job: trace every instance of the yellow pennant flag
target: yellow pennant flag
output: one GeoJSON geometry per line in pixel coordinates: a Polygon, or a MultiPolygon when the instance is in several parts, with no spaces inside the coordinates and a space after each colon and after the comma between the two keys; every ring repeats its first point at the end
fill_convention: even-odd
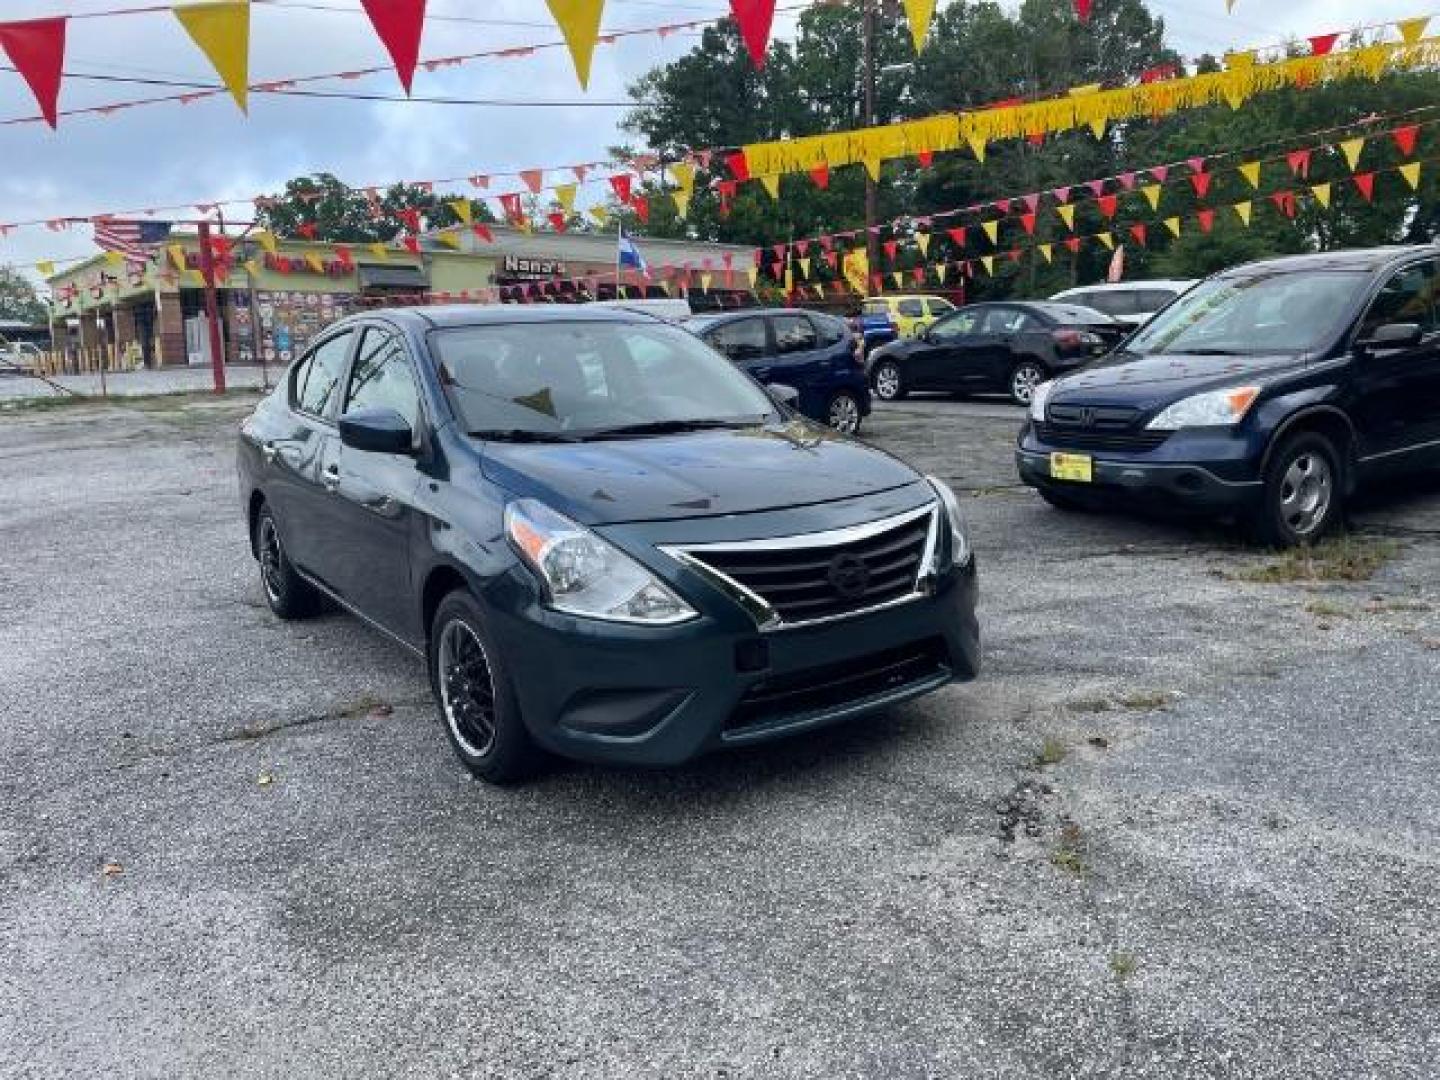
{"type": "Polygon", "coordinates": [[[252,276],[258,276],[261,271],[260,263],[254,259],[249,259],[243,264],[248,274],[252,276]]]}
{"type": "Polygon", "coordinates": [[[1249,163],[1243,164],[1237,169],[1251,187],[1258,190],[1261,168],[1261,162],[1257,161],[1249,163]]]}
{"type": "Polygon", "coordinates": [[[999,221],[988,221],[981,224],[982,228],[992,245],[998,244],[998,235],[999,221]]]}
{"type": "Polygon", "coordinates": [[[124,260],[124,256],[121,252],[112,250],[106,252],[104,257],[107,263],[112,266],[120,265],[124,260]]]}
{"type": "Polygon", "coordinates": [[[173,244],[168,246],[167,250],[172,262],[178,271],[186,269],[186,255],[184,247],[178,244],[173,244]]]}
{"type": "Polygon", "coordinates": [[[752,266],[746,270],[750,285],[753,290],[757,282],[759,272],[759,268],[752,266]]]}
{"type": "Polygon", "coordinates": [[[687,162],[676,162],[669,166],[673,179],[680,190],[688,195],[693,191],[695,179],[695,167],[687,162]]]}
{"type": "Polygon", "coordinates": [[[609,211],[603,206],[598,205],[589,209],[589,213],[602,228],[606,227],[609,215],[609,211]]]}
{"type": "Polygon", "coordinates": [[[604,0],[546,0],[548,8],[559,27],[572,57],[577,76],[582,88],[588,88],[593,51],[599,35],[604,0]]]}
{"type": "Polygon", "coordinates": [[[1311,192],[1317,202],[1323,207],[1328,208],[1331,206],[1332,193],[1332,186],[1330,182],[1319,184],[1311,186],[1311,192]]]}
{"type": "Polygon", "coordinates": [[[939,283],[943,285],[945,283],[948,267],[947,263],[941,262],[935,268],[939,283]]]}
{"type": "Polygon", "coordinates": [[[982,136],[972,132],[967,134],[966,138],[969,145],[977,160],[983,164],[986,158],[987,139],[982,136]]]}
{"type": "Polygon", "coordinates": [[[1418,190],[1420,181],[1421,165],[1419,162],[1400,166],[1399,171],[1412,190],[1418,190]]]}
{"type": "Polygon", "coordinates": [[[1365,145],[1365,140],[1363,136],[1340,143],[1340,148],[1351,170],[1356,170],[1365,145]]]}
{"type": "Polygon", "coordinates": [[[917,53],[921,50],[930,25],[936,4],[936,0],[904,0],[904,7],[917,53]]]}
{"type": "Polygon", "coordinates": [[[1161,185],[1157,184],[1145,185],[1141,190],[1142,193],[1150,205],[1153,211],[1158,210],[1158,205],[1161,197],[1162,189],[1161,185]]]}
{"type": "Polygon", "coordinates": [[[1167,229],[1177,238],[1181,235],[1181,223],[1179,217],[1171,217],[1166,219],[1164,223],[1167,229]]]}
{"type": "Polygon", "coordinates": [[[713,278],[712,273],[700,273],[699,278],[702,291],[706,292],[710,291],[713,278]]]}
{"type": "Polygon", "coordinates": [[[825,295],[823,285],[815,284],[817,285],[812,286],[814,292],[817,298],[823,300],[825,295]]]}
{"type": "Polygon", "coordinates": [[[1039,244],[1037,249],[1046,263],[1049,264],[1053,262],[1053,245],[1049,243],[1039,244]]]}
{"type": "Polygon", "coordinates": [[[1396,25],[1406,46],[1413,46],[1419,42],[1424,34],[1430,21],[1429,15],[1400,21],[1396,25]]]}
{"type": "Polygon", "coordinates": [[[577,189],[577,185],[573,183],[555,185],[553,190],[556,200],[567,215],[573,213],[577,189]]]}
{"type": "Polygon", "coordinates": [[[319,255],[314,253],[307,253],[304,257],[305,264],[315,273],[320,274],[324,273],[324,265],[319,255]]]}
{"type": "Polygon", "coordinates": [[[881,178],[881,171],[883,162],[883,158],[876,154],[867,154],[864,159],[864,164],[872,179],[878,183],[881,178]]]}
{"type": "Polygon", "coordinates": [[[853,291],[862,294],[868,293],[869,281],[869,267],[867,251],[863,247],[846,253],[843,260],[842,268],[845,279],[853,291]]]}
{"type": "Polygon", "coordinates": [[[769,174],[758,177],[762,185],[772,199],[778,201],[779,197],[779,183],[780,179],[778,174],[769,174]]]}
{"type": "Polygon", "coordinates": [[[1064,222],[1068,230],[1073,231],[1075,218],[1075,208],[1073,204],[1062,204],[1057,206],[1057,211],[1064,222]]]}
{"type": "Polygon", "coordinates": [[[691,195],[681,191],[674,191],[671,195],[676,207],[677,215],[682,218],[688,216],[688,210],[691,199],[691,195]]]}
{"type": "Polygon", "coordinates": [[[454,250],[459,250],[461,246],[458,234],[453,232],[446,231],[436,234],[435,239],[443,245],[454,250]]]}
{"type": "Polygon", "coordinates": [[[273,233],[267,230],[260,230],[254,234],[254,239],[267,254],[273,255],[277,253],[278,246],[276,238],[273,233]]]}
{"type": "Polygon", "coordinates": [[[931,239],[929,233],[915,233],[915,241],[923,256],[928,257],[928,252],[931,239]]]}
{"type": "Polygon", "coordinates": [[[1249,201],[1245,201],[1234,204],[1233,208],[1245,226],[1248,227],[1251,221],[1253,210],[1253,202],[1249,201]]]}
{"type": "Polygon", "coordinates": [[[811,262],[811,258],[808,256],[797,259],[802,278],[809,279],[811,276],[810,270],[811,262]]]}
{"type": "Polygon", "coordinates": [[[993,276],[994,268],[994,256],[990,255],[985,255],[981,257],[981,261],[988,275],[993,276]]]}
{"type": "Polygon", "coordinates": [[[206,56],[242,111],[247,112],[248,69],[251,3],[247,0],[207,0],[207,2],[178,5],[171,9],[192,39],[206,56]]]}
{"type": "Polygon", "coordinates": [[[369,245],[369,249],[374,256],[382,261],[388,261],[388,251],[385,244],[377,242],[369,245]]]}
{"type": "Polygon", "coordinates": [[[188,271],[190,279],[195,286],[205,286],[205,278],[203,273],[199,269],[188,271]]]}
{"type": "Polygon", "coordinates": [[[893,271],[891,274],[892,281],[897,289],[903,288],[904,281],[902,273],[898,271],[893,271]]]}
{"type": "Polygon", "coordinates": [[[43,260],[35,264],[37,272],[45,277],[52,276],[55,272],[56,267],[53,261],[43,260]]]}
{"type": "Polygon", "coordinates": [[[458,220],[464,225],[469,226],[472,222],[472,210],[471,205],[468,199],[457,199],[451,201],[447,204],[455,214],[458,220]]]}
{"type": "Polygon", "coordinates": [[[1110,251],[1115,251],[1115,241],[1112,233],[1107,231],[1096,234],[1096,239],[1110,251]]]}

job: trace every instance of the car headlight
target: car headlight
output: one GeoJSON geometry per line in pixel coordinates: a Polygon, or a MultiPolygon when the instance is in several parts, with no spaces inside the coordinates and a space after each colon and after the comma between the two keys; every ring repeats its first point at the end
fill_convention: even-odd
{"type": "Polygon", "coordinates": [[[1189,427],[1232,426],[1245,417],[1260,392],[1259,386],[1241,386],[1197,394],[1173,403],[1147,424],[1147,429],[1171,431],[1189,427]]]}
{"type": "Polygon", "coordinates": [[[1029,417],[1032,422],[1040,423],[1045,420],[1047,403],[1055,386],[1054,380],[1042,383],[1034,388],[1029,410],[1029,417]]]}
{"type": "Polygon", "coordinates": [[[635,560],[587,528],[562,515],[535,499],[520,499],[507,504],[504,517],[506,535],[525,563],[538,575],[544,585],[546,606],[564,613],[611,621],[665,626],[695,618],[697,612],[635,560]]]}
{"type": "Polygon", "coordinates": [[[934,490],[944,508],[949,528],[950,542],[950,564],[954,566],[964,566],[970,561],[972,554],[963,518],[957,497],[949,486],[934,476],[927,476],[926,480],[934,490]]]}

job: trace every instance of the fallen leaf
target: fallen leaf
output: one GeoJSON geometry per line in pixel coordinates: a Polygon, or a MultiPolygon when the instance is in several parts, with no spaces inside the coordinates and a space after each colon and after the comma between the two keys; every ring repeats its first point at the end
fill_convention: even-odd
{"type": "Polygon", "coordinates": [[[120,876],[124,872],[124,868],[120,863],[113,861],[106,861],[101,868],[101,872],[102,876],[107,878],[120,876]]]}
{"type": "Polygon", "coordinates": [[[257,784],[260,786],[269,786],[273,784],[274,778],[272,774],[268,772],[266,772],[259,775],[257,779],[257,784]]]}

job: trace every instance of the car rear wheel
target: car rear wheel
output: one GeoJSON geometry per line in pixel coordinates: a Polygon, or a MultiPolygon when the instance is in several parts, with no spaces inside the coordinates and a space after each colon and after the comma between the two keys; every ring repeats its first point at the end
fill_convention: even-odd
{"type": "Polygon", "coordinates": [[[892,361],[884,361],[876,368],[873,378],[874,389],[877,396],[883,400],[888,401],[898,400],[904,397],[907,391],[899,367],[892,361]]]}
{"type": "Polygon", "coordinates": [[[848,391],[841,390],[835,393],[827,408],[827,422],[830,427],[843,434],[850,435],[858,434],[862,423],[860,403],[857,397],[848,391]]]}
{"type": "Polygon", "coordinates": [[[278,526],[268,505],[262,505],[256,518],[254,548],[259,565],[262,589],[268,605],[274,614],[285,620],[299,619],[314,614],[321,606],[321,595],[310,583],[300,576],[286,554],[278,526]]]}
{"type": "Polygon", "coordinates": [[[1276,547],[1291,547],[1315,543],[1333,529],[1343,516],[1343,496],[1338,454],[1332,442],[1320,433],[1304,432],[1288,438],[1275,449],[1265,470],[1261,503],[1252,522],[1254,534],[1261,543],[1276,547]]]}
{"type": "Polygon", "coordinates": [[[494,784],[514,783],[532,774],[543,758],[522,722],[517,698],[500,661],[498,651],[487,633],[480,605],[469,593],[459,589],[442,600],[433,619],[428,657],[431,680],[441,719],[455,753],[472,774],[494,784]]]}
{"type": "Polygon", "coordinates": [[[1044,367],[1034,360],[1022,360],[1012,370],[1009,382],[1009,391],[1013,402],[1023,407],[1029,407],[1036,388],[1048,379],[1044,367]]]}

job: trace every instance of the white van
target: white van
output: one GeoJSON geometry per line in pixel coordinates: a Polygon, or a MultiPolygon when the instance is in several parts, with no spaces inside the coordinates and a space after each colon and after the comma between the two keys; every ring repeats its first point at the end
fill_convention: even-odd
{"type": "Polygon", "coordinates": [[[1119,321],[1137,328],[1145,324],[1173,300],[1186,292],[1196,284],[1196,280],[1156,280],[1115,283],[1103,283],[1066,290],[1053,295],[1050,299],[1088,307],[1102,312],[1119,321]]]}

